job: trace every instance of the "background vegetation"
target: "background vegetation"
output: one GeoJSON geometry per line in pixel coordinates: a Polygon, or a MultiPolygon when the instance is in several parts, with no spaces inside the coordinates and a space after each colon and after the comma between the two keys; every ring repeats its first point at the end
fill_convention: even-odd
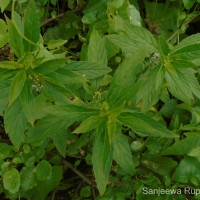
{"type": "Polygon", "coordinates": [[[0,27],[0,163],[0,199],[25,199],[32,200],[55,199],[74,199],[121,200],[125,199],[150,200],[174,199],[178,200],[191,199],[200,199],[200,195],[192,193],[192,189],[199,189],[200,179],[200,89],[199,81],[200,65],[200,36],[199,32],[200,22],[200,0],[128,0],[21,0],[1,0],[0,5],[1,12],[0,27]],[[143,187],[152,188],[183,190],[186,186],[191,189],[190,194],[147,195],[143,194],[143,187]]]}

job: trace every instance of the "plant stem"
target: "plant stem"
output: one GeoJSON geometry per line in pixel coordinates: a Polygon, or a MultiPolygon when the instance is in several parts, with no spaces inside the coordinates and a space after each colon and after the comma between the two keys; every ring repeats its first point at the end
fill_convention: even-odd
{"type": "Polygon", "coordinates": [[[90,185],[94,186],[94,183],[89,179],[82,173],[74,167],[71,163],[67,161],[63,161],[65,165],[75,173],[87,183],[90,185]]]}
{"type": "Polygon", "coordinates": [[[182,27],[183,27],[188,24],[200,15],[200,12],[199,14],[189,19],[182,23],[178,29],[167,39],[167,42],[169,42],[181,31],[182,27]]]}

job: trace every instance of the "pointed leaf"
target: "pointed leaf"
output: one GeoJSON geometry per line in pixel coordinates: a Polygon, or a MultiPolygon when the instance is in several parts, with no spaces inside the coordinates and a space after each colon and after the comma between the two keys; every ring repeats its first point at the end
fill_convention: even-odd
{"type": "Polygon", "coordinates": [[[108,182],[109,174],[111,169],[112,161],[112,150],[110,145],[109,142],[107,134],[101,129],[99,129],[96,133],[96,135],[93,148],[92,160],[94,173],[97,185],[100,195],[103,195],[106,189],[106,185],[108,182]]]}
{"type": "Polygon", "coordinates": [[[19,100],[16,100],[14,103],[5,110],[4,120],[6,133],[8,133],[10,139],[16,148],[20,148],[19,147],[24,140],[24,133],[27,126],[27,121],[22,110],[22,108],[19,100]]]}
{"type": "Polygon", "coordinates": [[[97,63],[101,65],[106,66],[107,64],[107,58],[106,49],[104,43],[104,39],[102,39],[97,30],[94,29],[91,34],[90,39],[89,45],[88,48],[88,61],[95,63],[97,63]]]}
{"type": "Polygon", "coordinates": [[[66,65],[65,67],[70,70],[74,72],[76,72],[87,79],[94,79],[110,72],[111,70],[110,68],[100,64],[87,61],[80,61],[76,62],[73,62],[66,65]]]}
{"type": "Polygon", "coordinates": [[[34,71],[38,73],[44,74],[48,74],[55,71],[59,68],[60,68],[64,65],[65,61],[64,59],[51,59],[53,60],[49,60],[42,63],[34,68],[34,71]]]}
{"type": "Polygon", "coordinates": [[[114,159],[126,173],[133,175],[135,172],[135,167],[133,163],[133,160],[131,152],[130,146],[126,137],[121,134],[118,134],[117,136],[113,138],[112,147],[113,145],[113,157],[114,159]]]}
{"type": "Polygon", "coordinates": [[[64,132],[70,124],[68,119],[65,117],[51,116],[49,115],[40,120],[38,122],[35,126],[29,129],[27,133],[27,141],[30,142],[38,141],[44,139],[48,138],[55,135],[55,136],[60,134],[64,132]]]}
{"type": "Polygon", "coordinates": [[[189,104],[191,104],[192,99],[193,101],[193,96],[188,82],[186,78],[185,80],[185,77],[179,73],[178,75],[173,74],[166,71],[165,76],[168,86],[168,88],[172,95],[185,102],[189,104]]]}
{"type": "MultiPolygon", "coordinates": [[[[40,36],[40,27],[39,16],[37,10],[37,8],[35,4],[34,0],[30,0],[25,10],[24,21],[24,36],[34,43],[36,44],[39,40],[40,36]]],[[[32,44],[29,42],[25,40],[23,42],[24,48],[26,52],[30,52],[36,50],[37,46],[32,44]]]]}
{"type": "Polygon", "coordinates": [[[79,121],[96,114],[97,111],[94,110],[89,108],[84,105],[70,104],[66,103],[66,105],[64,106],[60,106],[56,105],[52,106],[49,106],[45,108],[45,111],[50,114],[63,117],[67,117],[68,120],[73,121],[79,121]]]}
{"type": "Polygon", "coordinates": [[[121,48],[126,53],[133,53],[137,52],[138,48],[141,49],[145,50],[144,51],[149,53],[156,52],[158,51],[157,42],[153,35],[147,30],[142,27],[131,25],[125,22],[124,23],[124,29],[125,33],[123,33],[120,35],[108,35],[107,38],[117,46],[121,48]]]}
{"type": "Polygon", "coordinates": [[[177,141],[171,146],[164,150],[161,154],[164,155],[183,155],[187,154],[193,149],[198,146],[199,143],[200,145],[200,140],[199,136],[197,137],[188,137],[185,139],[177,141]]]}
{"type": "Polygon", "coordinates": [[[166,127],[162,125],[158,122],[148,117],[141,113],[133,112],[129,111],[131,112],[124,112],[120,115],[119,119],[123,124],[127,126],[133,130],[137,133],[141,135],[148,136],[153,136],[170,138],[174,137],[174,136],[171,131],[166,128],[166,127]]]}
{"type": "Polygon", "coordinates": [[[24,52],[23,39],[19,34],[15,26],[12,21],[7,18],[6,17],[6,21],[8,26],[9,40],[9,44],[17,57],[20,58],[23,56],[24,52]]]}
{"type": "Polygon", "coordinates": [[[32,91],[32,83],[27,81],[26,82],[22,91],[20,95],[20,98],[21,104],[24,114],[29,122],[32,126],[34,125],[35,117],[36,108],[35,101],[32,91]]]}
{"type": "Polygon", "coordinates": [[[104,120],[105,119],[99,116],[92,116],[88,118],[81,123],[73,132],[74,133],[85,133],[97,128],[98,128],[101,123],[103,123],[104,120]]]}
{"type": "Polygon", "coordinates": [[[118,101],[119,101],[122,103],[126,100],[131,100],[129,99],[129,95],[127,96],[124,94],[133,94],[134,90],[133,84],[134,84],[142,63],[146,54],[142,51],[138,50],[138,52],[133,55],[126,57],[122,64],[118,67],[114,75],[109,89],[107,98],[109,103],[112,105],[118,101]],[[131,86],[131,87],[133,91],[130,90],[129,86],[131,86]]]}
{"type": "Polygon", "coordinates": [[[67,139],[67,133],[66,128],[65,130],[58,132],[54,135],[53,133],[50,137],[52,138],[53,142],[56,147],[56,148],[60,154],[64,157],[66,156],[66,151],[67,141],[66,143],[67,139]]]}
{"type": "Polygon", "coordinates": [[[17,72],[12,82],[11,87],[9,93],[9,105],[10,105],[17,99],[21,92],[24,86],[24,85],[26,78],[26,74],[24,70],[21,70],[17,72]]]}

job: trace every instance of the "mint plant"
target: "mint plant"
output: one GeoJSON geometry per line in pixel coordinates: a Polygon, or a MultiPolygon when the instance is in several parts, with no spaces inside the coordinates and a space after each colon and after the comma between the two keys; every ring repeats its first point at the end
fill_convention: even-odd
{"type": "Polygon", "coordinates": [[[199,174],[199,106],[200,92],[199,77],[200,33],[187,35],[187,28],[194,19],[198,21],[199,11],[199,1],[169,1],[163,2],[113,0],[96,2],[92,0],[86,1],[43,1],[33,0],[15,1],[9,0],[0,3],[1,12],[5,15],[0,21],[0,47],[6,47],[10,49],[9,55],[0,62],[0,113],[1,117],[0,168],[1,181],[0,190],[2,198],[19,199],[103,199],[199,199],[199,194],[186,193],[182,192],[187,187],[189,191],[197,189],[200,183],[199,174]],[[180,190],[179,194],[172,193],[163,195],[144,193],[149,189],[169,189],[180,190]]]}

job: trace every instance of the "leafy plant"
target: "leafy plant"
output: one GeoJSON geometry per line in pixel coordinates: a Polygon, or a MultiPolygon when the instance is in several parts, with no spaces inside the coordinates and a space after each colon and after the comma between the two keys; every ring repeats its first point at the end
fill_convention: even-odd
{"type": "Polygon", "coordinates": [[[38,1],[34,0],[14,1],[8,0],[0,3],[1,12],[5,14],[5,18],[1,18],[0,47],[7,47],[10,51],[8,57],[3,59],[0,63],[0,114],[2,118],[1,126],[0,161],[1,183],[0,190],[2,198],[19,199],[54,199],[58,198],[73,199],[173,199],[175,195],[180,199],[199,199],[199,195],[166,193],[161,196],[154,194],[146,195],[143,188],[151,188],[183,190],[188,186],[191,190],[197,189],[199,185],[199,105],[200,93],[199,76],[200,34],[196,33],[188,36],[187,31],[189,24],[199,16],[199,1],[169,1],[163,2],[113,0],[96,2],[92,1],[38,1]],[[70,170],[73,174],[69,175],[70,170]]]}

